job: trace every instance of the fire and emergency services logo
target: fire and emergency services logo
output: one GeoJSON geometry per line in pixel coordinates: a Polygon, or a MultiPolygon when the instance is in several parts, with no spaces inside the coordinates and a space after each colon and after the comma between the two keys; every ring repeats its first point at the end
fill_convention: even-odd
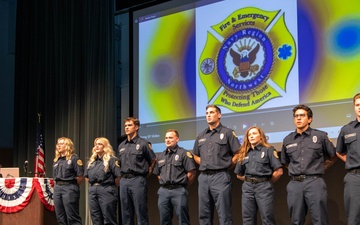
{"type": "Polygon", "coordinates": [[[294,38],[287,28],[285,21],[284,15],[280,10],[271,12],[251,7],[240,9],[234,12],[218,24],[211,26],[207,36],[207,40],[204,48],[200,56],[199,69],[200,78],[207,91],[208,101],[214,104],[224,106],[236,112],[244,112],[256,109],[271,99],[281,96],[279,90],[285,91],[286,80],[294,64],[296,56],[296,48],[294,38]]]}

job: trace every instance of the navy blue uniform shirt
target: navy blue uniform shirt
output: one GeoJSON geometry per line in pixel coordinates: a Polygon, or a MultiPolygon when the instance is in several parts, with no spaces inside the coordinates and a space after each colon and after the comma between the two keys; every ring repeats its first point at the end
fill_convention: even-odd
{"type": "Polygon", "coordinates": [[[98,157],[86,168],[85,173],[85,178],[89,178],[89,182],[90,184],[99,183],[106,185],[113,185],[115,184],[115,180],[116,178],[121,176],[120,172],[120,168],[116,157],[111,157],[108,162],[108,168],[106,172],[104,170],[104,163],[103,158],[98,157]]]}
{"type": "Polygon", "coordinates": [[[333,144],[328,137],[326,132],[315,129],[309,128],[301,134],[300,134],[295,131],[286,136],[283,141],[283,145],[281,155],[281,163],[288,164],[288,170],[290,176],[301,175],[319,175],[324,174],[324,161],[329,158],[335,156],[336,150],[333,144]]]}
{"type": "Polygon", "coordinates": [[[193,154],[199,156],[201,159],[199,169],[200,171],[209,170],[215,170],[228,169],[231,164],[232,158],[239,149],[240,145],[239,141],[234,131],[226,127],[219,123],[219,126],[212,130],[208,128],[199,134],[196,139],[193,150],[193,154]]]}
{"type": "Polygon", "coordinates": [[[141,138],[137,135],[137,136],[130,140],[127,139],[120,144],[118,148],[118,156],[121,170],[121,174],[125,174],[132,173],[139,175],[146,175],[149,171],[149,167],[156,156],[152,149],[150,142],[145,139],[141,138]]]}
{"type": "Polygon", "coordinates": [[[342,128],[339,134],[337,141],[336,151],[339,153],[344,153],[347,155],[346,158],[345,168],[348,169],[355,169],[360,168],[360,123],[356,120],[355,120],[344,126],[342,128]],[[359,137],[359,140],[356,138],[359,137]]]}
{"type": "Polygon", "coordinates": [[[57,161],[53,163],[53,177],[55,181],[71,181],[75,180],[77,176],[83,176],[84,172],[83,164],[80,158],[76,155],[72,155],[70,159],[68,160],[67,161],[65,156],[61,157],[59,157],[57,161]]]}
{"type": "Polygon", "coordinates": [[[186,150],[177,145],[172,149],[166,150],[159,154],[155,165],[153,173],[160,176],[160,180],[159,181],[160,185],[169,184],[187,185],[187,173],[192,170],[196,169],[194,161],[191,155],[188,155],[186,150]]]}
{"type": "Polygon", "coordinates": [[[257,145],[254,149],[250,149],[240,165],[240,161],[236,165],[234,172],[240,176],[255,177],[271,177],[274,171],[282,166],[278,157],[276,150],[272,147],[265,147],[261,145],[257,145]]]}

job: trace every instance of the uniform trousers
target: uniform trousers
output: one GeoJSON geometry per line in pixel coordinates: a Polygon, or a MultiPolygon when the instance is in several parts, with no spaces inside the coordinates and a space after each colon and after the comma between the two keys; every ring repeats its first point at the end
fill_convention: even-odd
{"type": "Polygon", "coordinates": [[[180,225],[189,225],[190,223],[189,219],[188,204],[188,191],[183,187],[172,189],[168,189],[161,186],[158,191],[158,205],[160,216],[160,221],[161,225],[172,225],[173,210],[175,213],[177,218],[180,225]]]}
{"type": "Polygon", "coordinates": [[[266,182],[254,183],[248,182],[244,182],[242,186],[242,209],[243,225],[257,225],[257,212],[259,209],[262,222],[263,225],[275,225],[274,214],[274,192],[273,185],[271,181],[264,181],[266,182]]]}
{"type": "Polygon", "coordinates": [[[326,184],[323,179],[324,178],[318,177],[314,178],[310,177],[301,181],[296,181],[292,180],[288,183],[287,188],[287,197],[288,209],[290,214],[291,220],[291,225],[302,225],[305,223],[305,219],[308,209],[311,215],[313,225],[328,225],[327,198],[327,188],[326,184]]]}
{"type": "Polygon", "coordinates": [[[77,184],[57,185],[57,183],[54,188],[54,195],[53,195],[55,210],[56,217],[59,225],[81,225],[82,223],[81,218],[79,214],[79,204],[80,192],[77,184]]]}
{"type": "Polygon", "coordinates": [[[99,185],[92,185],[89,189],[89,205],[91,217],[93,225],[117,225],[117,214],[118,192],[116,185],[109,185],[105,186],[99,185]]]}
{"type": "Polygon", "coordinates": [[[360,174],[357,174],[347,173],[344,178],[344,206],[348,221],[348,225],[359,225],[360,223],[360,174]]]}
{"type": "Polygon", "coordinates": [[[199,221],[200,225],[213,225],[214,211],[214,206],[216,206],[219,218],[220,225],[232,225],[231,210],[231,190],[232,186],[231,179],[229,172],[225,171],[209,175],[201,173],[198,178],[198,182],[199,210],[199,221]]]}
{"type": "Polygon", "coordinates": [[[122,225],[134,225],[134,212],[137,217],[137,225],[149,225],[148,219],[147,198],[147,184],[145,176],[136,176],[132,178],[121,178],[120,185],[120,197],[122,220],[122,225]]]}

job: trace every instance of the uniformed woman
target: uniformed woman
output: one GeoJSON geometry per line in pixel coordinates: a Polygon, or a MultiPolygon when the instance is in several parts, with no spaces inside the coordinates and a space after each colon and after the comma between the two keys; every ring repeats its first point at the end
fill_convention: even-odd
{"type": "Polygon", "coordinates": [[[53,169],[53,176],[55,181],[54,194],[53,198],[54,200],[55,211],[58,223],[58,224],[63,225],[81,225],[82,221],[79,212],[79,203],[80,193],[79,186],[84,179],[83,174],[84,170],[82,161],[75,153],[75,148],[73,143],[71,139],[64,137],[62,137],[57,140],[53,169]]]}
{"type": "Polygon", "coordinates": [[[283,172],[276,150],[268,144],[264,132],[259,127],[253,126],[249,128],[244,136],[244,142],[240,149],[240,153],[238,162],[235,168],[235,173],[237,174],[237,178],[243,181],[242,190],[242,209],[243,225],[257,225],[257,211],[259,209],[263,225],[273,225],[275,224],[273,211],[274,195],[273,183],[279,179],[283,172]]]}
{"type": "Polygon", "coordinates": [[[120,177],[120,169],[119,164],[109,140],[103,137],[99,137],[94,140],[94,146],[92,150],[92,156],[91,156],[85,171],[85,177],[91,186],[89,188],[89,206],[93,225],[113,225],[117,224],[117,211],[118,195],[117,186],[119,185],[120,177]]]}

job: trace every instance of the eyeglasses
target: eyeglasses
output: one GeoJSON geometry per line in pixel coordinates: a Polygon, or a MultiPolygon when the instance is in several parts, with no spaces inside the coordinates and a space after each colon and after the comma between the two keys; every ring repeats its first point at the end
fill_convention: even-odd
{"type": "Polygon", "coordinates": [[[294,114],[294,118],[299,118],[297,117],[304,118],[306,117],[306,114],[294,114]]]}

